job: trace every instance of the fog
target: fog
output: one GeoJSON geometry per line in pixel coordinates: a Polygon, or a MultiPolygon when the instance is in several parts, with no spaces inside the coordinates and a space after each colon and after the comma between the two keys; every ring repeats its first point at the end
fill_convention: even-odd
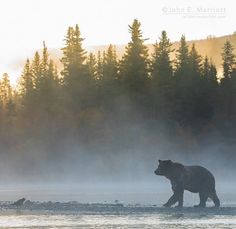
{"type": "Polygon", "coordinates": [[[168,112],[160,108],[158,115],[153,115],[134,102],[129,96],[120,95],[112,101],[112,107],[108,102],[105,112],[98,105],[90,109],[85,109],[77,116],[48,117],[39,112],[34,120],[26,119],[26,124],[19,123],[12,133],[8,133],[8,129],[2,132],[0,143],[1,148],[0,161],[0,199],[15,199],[24,197],[36,200],[77,200],[83,202],[97,202],[121,200],[135,202],[161,203],[160,197],[164,195],[166,200],[172,191],[169,182],[165,177],[155,176],[154,171],[158,165],[158,159],[167,159],[187,165],[201,165],[210,170],[215,176],[217,189],[222,193],[231,193],[235,191],[235,155],[236,145],[235,141],[226,141],[224,136],[213,128],[208,128],[219,120],[216,113],[212,116],[212,121],[198,133],[191,127],[182,127],[177,123],[172,122],[165,116],[168,112]]]}
{"type": "MultiPolygon", "coordinates": [[[[28,142],[22,142],[21,148],[17,149],[14,145],[8,146],[7,153],[2,152],[0,158],[0,195],[2,200],[10,200],[24,197],[35,200],[77,200],[81,202],[112,202],[116,200],[134,203],[151,203],[155,204],[163,202],[171,195],[171,188],[169,182],[166,178],[154,175],[154,171],[157,167],[158,159],[168,159],[188,165],[201,165],[207,168],[215,175],[217,191],[219,191],[221,197],[226,193],[232,193],[236,190],[235,183],[235,159],[234,155],[235,145],[228,145],[221,142],[214,136],[202,136],[199,141],[192,141],[185,136],[172,136],[171,132],[162,122],[154,128],[147,127],[140,119],[127,122],[121,126],[116,124],[111,126],[112,130],[109,138],[92,139],[79,144],[74,135],[69,135],[65,138],[58,137],[56,141],[50,142],[44,140],[37,142],[32,140],[28,142]]],[[[198,195],[188,194],[192,200],[198,201],[198,195]]]]}

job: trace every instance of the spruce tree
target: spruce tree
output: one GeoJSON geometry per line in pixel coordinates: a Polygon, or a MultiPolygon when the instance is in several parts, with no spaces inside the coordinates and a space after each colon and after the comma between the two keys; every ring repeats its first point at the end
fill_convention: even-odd
{"type": "Polygon", "coordinates": [[[103,80],[106,81],[111,81],[113,82],[116,78],[117,80],[118,64],[117,57],[116,53],[115,46],[109,45],[109,46],[107,50],[104,54],[103,63],[103,80]]]}
{"type": "Polygon", "coordinates": [[[166,32],[167,31],[162,31],[162,32],[159,43],[156,42],[154,45],[154,52],[152,56],[152,80],[153,82],[157,82],[157,84],[164,85],[169,84],[172,76],[172,64],[170,58],[170,53],[172,52],[171,48],[172,44],[171,44],[166,32]]]}
{"type": "Polygon", "coordinates": [[[223,75],[225,79],[231,78],[231,75],[235,67],[236,61],[236,57],[234,53],[234,48],[232,44],[227,40],[224,45],[223,48],[223,52],[221,53],[223,61],[223,65],[222,63],[223,69],[223,75]]]}
{"type": "Polygon", "coordinates": [[[120,74],[124,83],[125,88],[127,88],[130,93],[137,92],[144,89],[145,82],[148,78],[148,69],[149,65],[148,54],[148,49],[146,45],[144,43],[146,39],[143,39],[141,28],[141,24],[136,18],[130,26],[129,24],[129,32],[131,35],[131,40],[126,47],[126,50],[120,64],[120,74]]]}
{"type": "Polygon", "coordinates": [[[57,84],[59,83],[59,79],[57,67],[53,60],[51,58],[49,61],[47,74],[48,78],[49,83],[50,82],[55,82],[53,83],[57,84]]]}
{"type": "Polygon", "coordinates": [[[180,42],[180,46],[178,50],[177,49],[176,59],[176,63],[175,76],[179,78],[186,78],[190,74],[189,69],[189,55],[188,46],[184,35],[182,35],[180,42]]]}
{"type": "Polygon", "coordinates": [[[12,98],[12,88],[10,82],[9,75],[6,73],[4,73],[1,80],[0,81],[0,96],[1,102],[4,108],[6,108],[6,106],[8,103],[12,98]]]}
{"type": "Polygon", "coordinates": [[[195,45],[193,42],[191,49],[189,53],[189,77],[193,77],[193,79],[196,79],[201,77],[202,59],[201,55],[199,55],[195,47],[195,45]]]}
{"type": "Polygon", "coordinates": [[[209,75],[210,81],[211,82],[215,84],[218,84],[217,79],[217,71],[216,67],[212,62],[211,60],[210,65],[210,71],[209,75]]]}
{"type": "Polygon", "coordinates": [[[34,87],[33,86],[33,77],[32,72],[30,66],[30,60],[27,58],[26,62],[24,66],[23,71],[20,78],[19,85],[19,90],[20,94],[22,97],[26,97],[31,94],[33,94],[34,87]]]}
{"type": "Polygon", "coordinates": [[[40,82],[42,75],[42,70],[41,59],[39,54],[38,51],[36,51],[32,62],[31,65],[32,80],[34,88],[36,89],[40,83],[40,82]]]}
{"type": "Polygon", "coordinates": [[[56,106],[58,98],[58,95],[60,91],[58,74],[57,71],[57,67],[54,63],[54,61],[50,59],[48,63],[48,67],[45,80],[43,91],[41,91],[42,95],[42,99],[44,100],[43,106],[44,105],[45,110],[52,113],[56,112],[59,109],[56,106]]]}
{"type": "Polygon", "coordinates": [[[217,71],[215,66],[212,62],[212,60],[209,61],[209,58],[206,56],[205,55],[204,61],[202,67],[202,75],[205,80],[211,83],[216,84],[217,84],[217,71]]]}
{"type": "Polygon", "coordinates": [[[202,73],[204,78],[207,80],[209,80],[210,76],[209,78],[210,70],[210,64],[208,56],[205,56],[204,60],[203,65],[202,73]]]}
{"type": "Polygon", "coordinates": [[[97,62],[96,57],[93,53],[90,53],[88,56],[86,64],[87,65],[90,77],[95,80],[96,78],[96,66],[97,62]]]}
{"type": "MultiPolygon", "coordinates": [[[[48,50],[46,46],[45,42],[43,42],[43,48],[42,57],[40,60],[40,72],[39,74],[35,76],[35,89],[39,97],[43,97],[44,95],[48,89],[48,79],[49,61],[49,55],[48,50]]],[[[41,99],[42,101],[42,98],[41,99]]]]}
{"type": "Polygon", "coordinates": [[[48,70],[49,64],[49,55],[48,50],[46,46],[45,41],[43,43],[43,52],[42,56],[41,65],[42,77],[47,77],[48,70]]]}
{"type": "Polygon", "coordinates": [[[61,59],[61,61],[63,65],[63,71],[62,69],[61,74],[64,78],[64,81],[68,83],[68,79],[69,77],[72,73],[72,69],[74,60],[73,55],[73,47],[74,47],[73,43],[74,37],[73,39],[74,34],[74,30],[73,27],[69,27],[67,31],[67,34],[65,38],[65,46],[66,47],[62,48],[63,56],[61,59]]]}
{"type": "Polygon", "coordinates": [[[98,51],[97,55],[97,59],[96,72],[96,78],[95,76],[97,83],[103,79],[103,59],[101,53],[101,51],[98,51]]]}
{"type": "Polygon", "coordinates": [[[74,84],[77,84],[79,79],[84,77],[85,72],[85,68],[86,52],[82,47],[82,41],[84,40],[81,36],[79,28],[77,24],[76,24],[75,28],[71,27],[68,28],[67,35],[65,39],[66,44],[64,48],[62,48],[63,54],[61,61],[63,64],[63,69],[61,73],[64,77],[64,81],[65,85],[69,85],[69,87],[73,87],[74,84]]]}
{"type": "Polygon", "coordinates": [[[109,45],[108,49],[104,52],[103,59],[103,63],[102,68],[103,72],[103,76],[101,84],[102,90],[102,99],[107,107],[108,104],[112,105],[112,97],[113,99],[116,94],[117,96],[118,88],[118,64],[115,46],[111,45],[109,45]]]}
{"type": "Polygon", "coordinates": [[[63,85],[65,93],[65,101],[69,108],[73,110],[75,113],[79,111],[84,107],[89,106],[90,103],[89,98],[91,98],[93,92],[93,88],[94,84],[93,83],[94,79],[90,76],[88,67],[86,63],[86,52],[82,46],[82,41],[84,40],[81,36],[80,31],[78,25],[76,25],[75,28],[69,27],[65,40],[66,42],[65,46],[62,50],[63,54],[61,61],[63,65],[63,69],[61,73],[63,77],[63,85]]]}

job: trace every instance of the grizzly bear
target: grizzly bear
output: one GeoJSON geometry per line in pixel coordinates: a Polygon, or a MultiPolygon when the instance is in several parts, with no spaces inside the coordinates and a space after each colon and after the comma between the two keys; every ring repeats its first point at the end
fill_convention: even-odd
{"type": "Polygon", "coordinates": [[[195,205],[194,207],[205,207],[208,197],[212,199],[216,207],[220,207],[220,202],[217,196],[215,188],[215,179],[211,172],[205,168],[200,166],[186,166],[182,164],[173,162],[170,160],[159,160],[159,164],[157,169],[155,171],[156,175],[164,176],[170,180],[172,186],[173,194],[167,202],[162,206],[166,207],[170,207],[178,202],[177,207],[183,207],[183,199],[184,189],[194,193],[199,193],[200,201],[199,205],[195,205]]]}

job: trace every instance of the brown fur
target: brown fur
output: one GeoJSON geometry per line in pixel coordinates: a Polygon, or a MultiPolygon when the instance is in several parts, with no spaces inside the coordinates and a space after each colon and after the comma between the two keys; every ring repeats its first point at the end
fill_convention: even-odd
{"type": "Polygon", "coordinates": [[[154,174],[164,176],[170,180],[172,186],[173,194],[168,201],[164,205],[165,207],[169,207],[173,205],[178,201],[178,207],[183,207],[183,194],[185,189],[191,192],[198,193],[200,198],[200,203],[195,207],[205,207],[207,199],[210,198],[212,199],[216,207],[220,207],[220,202],[217,196],[215,188],[215,179],[211,172],[205,168],[200,166],[185,166],[179,163],[173,162],[170,160],[159,160],[159,164],[157,169],[156,169],[154,174]]]}

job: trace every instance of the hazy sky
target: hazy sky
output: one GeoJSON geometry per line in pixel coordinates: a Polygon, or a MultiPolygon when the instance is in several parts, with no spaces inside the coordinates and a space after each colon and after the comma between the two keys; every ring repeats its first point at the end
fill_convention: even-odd
{"type": "Polygon", "coordinates": [[[0,74],[7,71],[13,79],[19,74],[21,61],[32,55],[33,50],[41,48],[43,39],[49,48],[55,48],[62,47],[63,43],[63,39],[68,26],[72,26],[78,23],[81,31],[82,37],[86,38],[84,44],[88,45],[107,44],[111,43],[116,44],[123,44],[129,42],[128,26],[135,17],[141,20],[144,37],[151,39],[147,42],[154,42],[159,36],[162,30],[166,30],[171,40],[179,40],[180,36],[184,33],[188,39],[197,39],[204,38],[210,34],[218,36],[233,33],[235,29],[235,1],[231,0],[218,1],[214,0],[144,0],[38,0],[0,0],[0,27],[1,31],[0,54],[0,74]]]}

